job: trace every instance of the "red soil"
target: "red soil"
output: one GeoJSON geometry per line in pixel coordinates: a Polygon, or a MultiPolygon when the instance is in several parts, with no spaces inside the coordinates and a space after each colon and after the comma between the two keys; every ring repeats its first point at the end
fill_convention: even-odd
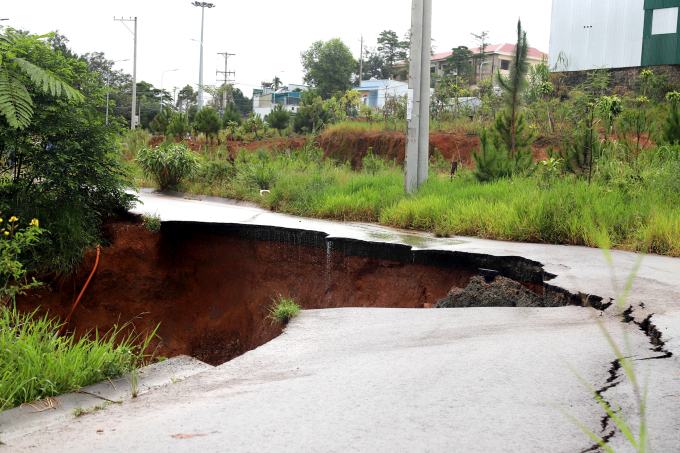
{"type": "MultiPolygon", "coordinates": [[[[428,307],[447,294],[453,286],[464,287],[475,273],[344,255],[340,252],[332,252],[329,259],[326,250],[274,242],[264,242],[218,236],[197,235],[172,244],[160,234],[152,234],[137,222],[120,221],[106,225],[105,230],[112,244],[102,250],[98,269],[67,329],[82,334],[96,328],[101,332],[109,330],[113,325],[133,319],[138,332],[148,330],[160,323],[158,334],[163,339],[157,355],[170,357],[185,353],[212,364],[220,364],[263,344],[280,334],[281,326],[272,326],[266,315],[276,293],[295,297],[304,309],[340,307],[381,307],[414,308],[428,307]]],[[[91,270],[95,253],[91,250],[77,275],[60,284],[54,282],[17,300],[18,309],[25,311],[38,309],[64,319],[91,270]]]]}
{"type": "MultiPolygon", "coordinates": [[[[322,134],[316,138],[316,143],[324,152],[325,157],[351,162],[353,168],[360,168],[362,159],[367,155],[369,147],[373,149],[373,153],[389,161],[395,160],[399,164],[403,163],[405,155],[406,138],[404,133],[398,132],[382,132],[380,133],[345,134],[322,134]]],[[[472,153],[479,145],[479,140],[477,136],[446,133],[431,133],[430,138],[430,156],[435,156],[435,148],[448,161],[454,160],[467,167],[471,167],[473,163],[472,153]]],[[[298,150],[307,142],[307,138],[284,138],[248,142],[238,141],[222,141],[221,143],[229,149],[232,157],[236,156],[241,149],[252,151],[259,149],[267,149],[272,151],[289,149],[298,150]]],[[[217,143],[209,144],[202,142],[187,141],[190,148],[201,153],[209,153],[216,148],[217,143]]],[[[536,143],[534,147],[534,154],[536,159],[547,159],[547,148],[544,144],[536,143]]],[[[151,142],[153,146],[162,141],[162,137],[154,137],[151,142]]]]}

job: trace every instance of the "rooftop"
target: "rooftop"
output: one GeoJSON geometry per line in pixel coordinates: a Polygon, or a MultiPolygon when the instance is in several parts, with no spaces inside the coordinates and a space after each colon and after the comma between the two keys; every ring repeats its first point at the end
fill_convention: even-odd
{"type": "MultiPolygon", "coordinates": [[[[504,43],[502,44],[490,45],[486,47],[485,53],[490,54],[512,55],[515,50],[515,44],[504,43]]],[[[548,54],[541,51],[533,47],[529,47],[528,56],[531,58],[535,58],[540,59],[545,55],[547,59],[548,54]]],[[[440,60],[445,59],[452,55],[451,51],[439,53],[432,56],[430,60],[440,60]]],[[[482,53],[480,48],[472,48],[471,51],[476,54],[482,53]]]]}

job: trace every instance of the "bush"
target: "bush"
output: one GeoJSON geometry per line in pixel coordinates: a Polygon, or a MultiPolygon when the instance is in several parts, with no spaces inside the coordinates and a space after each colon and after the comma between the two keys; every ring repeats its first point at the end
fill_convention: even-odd
{"type": "Polygon", "coordinates": [[[273,304],[269,308],[269,317],[272,321],[272,324],[279,323],[285,325],[294,317],[298,315],[301,309],[294,298],[286,298],[279,294],[276,298],[272,298],[273,304]]]}
{"type": "Polygon", "coordinates": [[[44,231],[39,228],[39,223],[38,219],[33,219],[25,229],[19,229],[19,218],[12,216],[0,232],[0,310],[10,299],[13,303],[17,295],[23,295],[24,291],[39,285],[33,278],[30,282],[26,279],[26,270],[21,260],[22,254],[26,254],[27,250],[33,248],[38,242],[40,236],[44,231]]]}
{"type": "Polygon", "coordinates": [[[190,150],[185,143],[171,144],[164,143],[154,148],[144,148],[139,151],[137,157],[137,162],[145,173],[156,182],[159,190],[166,190],[178,184],[186,177],[190,176],[197,169],[199,157],[198,154],[190,150]]]}
{"type": "Polygon", "coordinates": [[[278,173],[274,167],[269,165],[268,165],[263,161],[260,163],[256,163],[245,165],[242,170],[241,178],[245,184],[257,187],[260,190],[270,190],[277,179],[278,173]]]}
{"type": "Polygon", "coordinates": [[[202,162],[201,164],[191,177],[192,182],[204,183],[210,185],[227,181],[233,177],[235,172],[234,165],[231,161],[219,160],[211,161],[202,162]]]}

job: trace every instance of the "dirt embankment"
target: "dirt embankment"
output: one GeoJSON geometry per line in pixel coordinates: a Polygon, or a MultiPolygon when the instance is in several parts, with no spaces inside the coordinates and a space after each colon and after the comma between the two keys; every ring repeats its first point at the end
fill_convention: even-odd
{"type": "MultiPolygon", "coordinates": [[[[105,332],[114,325],[133,319],[138,332],[160,325],[158,333],[163,340],[157,355],[169,357],[181,354],[190,355],[212,364],[220,364],[267,342],[281,333],[281,326],[272,326],[267,317],[273,295],[294,296],[304,309],[343,307],[376,307],[419,308],[432,306],[454,286],[465,287],[475,273],[436,267],[353,256],[320,248],[211,235],[188,233],[182,238],[171,238],[149,232],[137,222],[121,221],[105,225],[112,245],[102,249],[98,269],[70,322],[68,330],[82,334],[95,328],[105,332]]],[[[55,282],[18,300],[18,308],[26,312],[37,308],[64,319],[88,276],[94,262],[94,252],[90,252],[77,275],[60,284],[55,282]]]]}
{"type": "MultiPolygon", "coordinates": [[[[406,135],[400,132],[389,132],[349,134],[332,132],[319,135],[314,141],[324,152],[325,157],[343,161],[350,161],[353,168],[359,168],[363,159],[368,153],[369,148],[373,149],[373,153],[389,161],[395,161],[399,164],[403,163],[405,157],[406,135]]],[[[479,148],[479,136],[436,132],[430,135],[429,155],[433,158],[436,149],[447,161],[455,161],[464,166],[469,167],[473,166],[473,152],[479,148]]],[[[221,145],[226,146],[232,157],[236,157],[242,148],[250,152],[260,149],[266,149],[272,151],[299,150],[308,142],[308,138],[275,138],[266,140],[257,140],[249,142],[239,141],[222,141],[221,145]]],[[[192,150],[205,154],[213,153],[217,146],[217,142],[210,144],[188,140],[187,143],[192,150]]],[[[533,148],[535,159],[545,159],[547,155],[547,146],[542,143],[535,143],[533,148]]],[[[163,137],[153,137],[150,142],[150,146],[154,146],[163,141],[163,137]]]]}

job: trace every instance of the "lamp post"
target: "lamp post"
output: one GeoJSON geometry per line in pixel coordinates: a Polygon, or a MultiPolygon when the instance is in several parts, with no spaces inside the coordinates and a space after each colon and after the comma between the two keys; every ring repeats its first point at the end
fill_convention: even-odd
{"type": "Polygon", "coordinates": [[[202,110],[203,102],[203,55],[204,23],[204,12],[205,8],[212,8],[216,6],[211,3],[195,1],[191,4],[197,7],[201,7],[202,11],[201,40],[200,38],[200,55],[199,78],[198,101],[198,111],[202,110]]]}
{"type": "Polygon", "coordinates": [[[178,69],[175,69],[171,70],[167,70],[162,73],[161,81],[160,100],[160,106],[159,113],[163,112],[162,111],[163,103],[163,78],[165,73],[170,72],[174,72],[180,70],[178,69]]]}
{"type": "MultiPolygon", "coordinates": [[[[106,124],[108,124],[109,103],[109,99],[110,89],[109,91],[110,81],[111,67],[109,67],[107,74],[107,93],[106,114],[106,124]]],[[[126,60],[121,60],[113,61],[111,66],[117,62],[122,62],[129,61],[129,59],[124,59],[126,60]]]]}

